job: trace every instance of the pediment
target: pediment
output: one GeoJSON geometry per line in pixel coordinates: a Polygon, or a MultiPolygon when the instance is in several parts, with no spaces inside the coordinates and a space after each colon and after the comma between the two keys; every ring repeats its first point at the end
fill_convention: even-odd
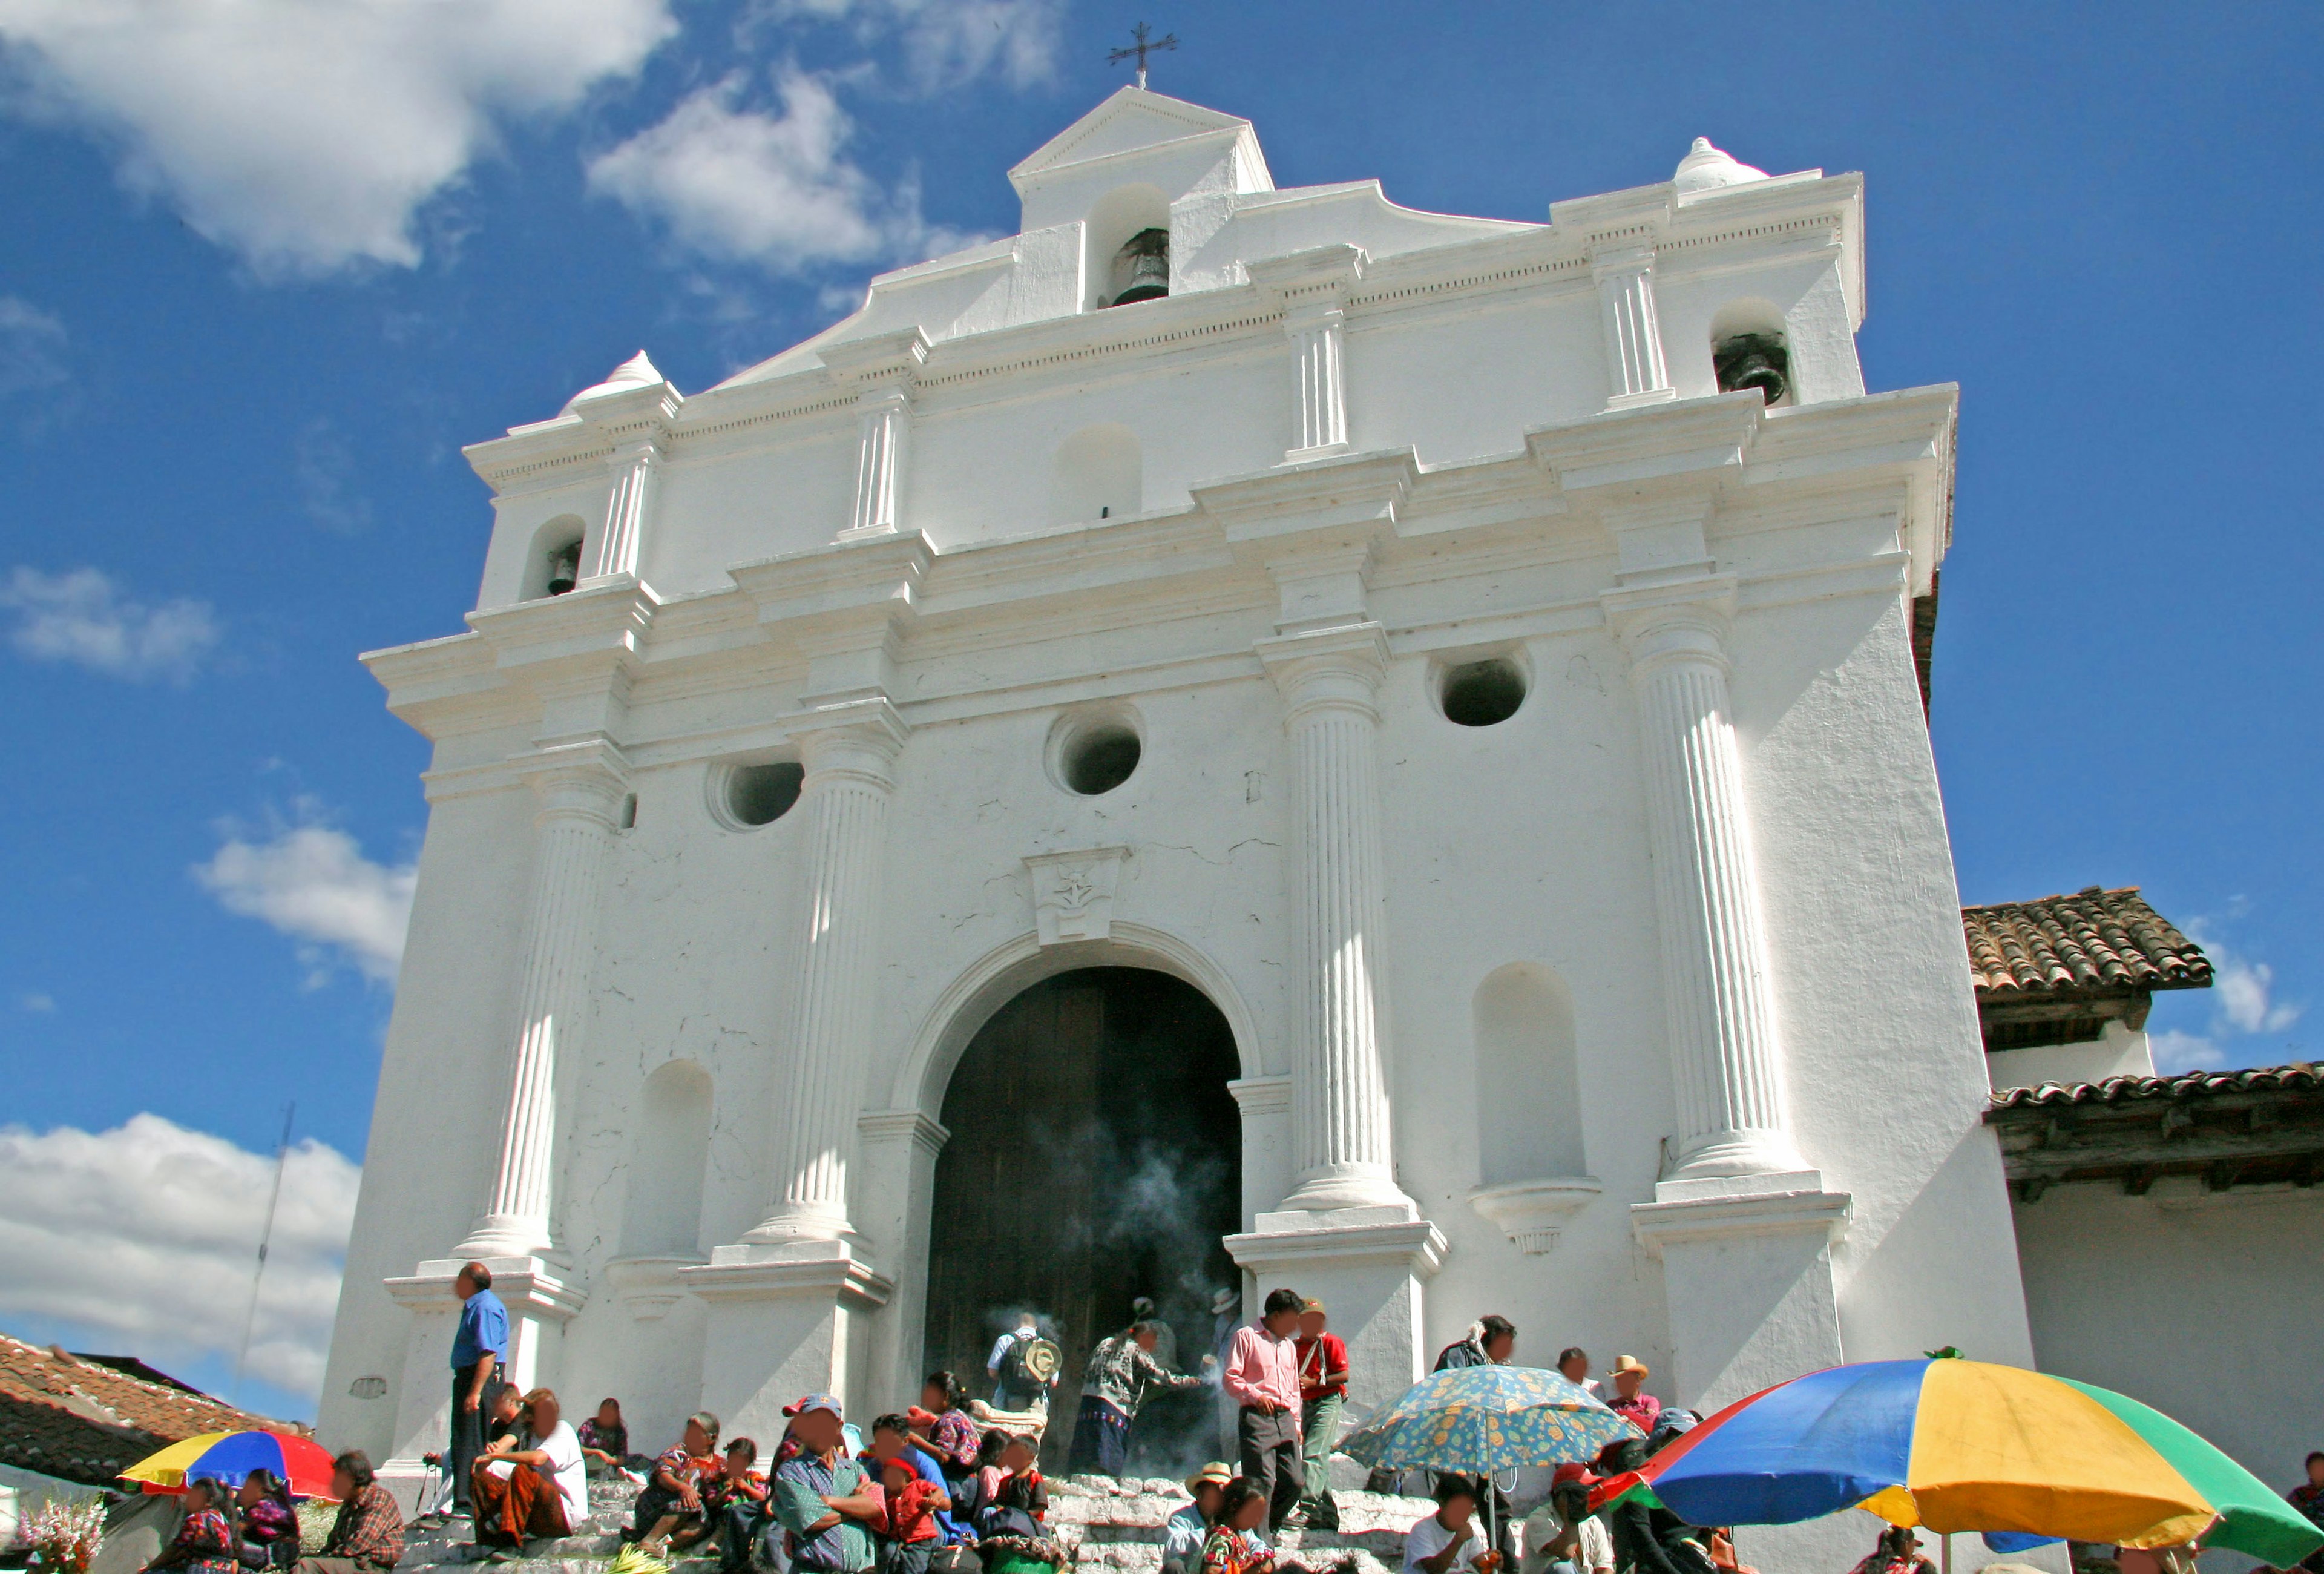
{"type": "Polygon", "coordinates": [[[1250,123],[1243,118],[1132,87],[1124,87],[1009,171],[1011,181],[1021,189],[1028,181],[1065,167],[1220,133],[1250,134],[1250,123]]]}

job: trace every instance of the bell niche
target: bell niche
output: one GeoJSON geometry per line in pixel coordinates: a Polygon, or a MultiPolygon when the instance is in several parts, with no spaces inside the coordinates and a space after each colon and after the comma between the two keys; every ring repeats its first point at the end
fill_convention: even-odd
{"type": "Polygon", "coordinates": [[[1138,233],[1121,245],[1112,262],[1114,291],[1111,303],[1116,306],[1167,297],[1169,292],[1169,233],[1165,227],[1148,227],[1138,233]]]}

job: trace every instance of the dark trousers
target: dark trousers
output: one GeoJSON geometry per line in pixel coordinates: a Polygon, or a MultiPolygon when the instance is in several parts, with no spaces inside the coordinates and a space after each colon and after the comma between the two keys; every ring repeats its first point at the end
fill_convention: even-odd
{"type": "Polygon", "coordinates": [[[484,1449],[483,1429],[503,1386],[496,1361],[493,1375],[486,1380],[477,1407],[472,1411],[464,1408],[464,1400],[476,1371],[474,1366],[452,1368],[453,1403],[449,1444],[445,1463],[450,1474],[455,1510],[466,1514],[470,1509],[472,1465],[484,1449]]]}
{"type": "Polygon", "coordinates": [[[901,1543],[887,1542],[882,1546],[879,1574],[927,1574],[932,1556],[939,1544],[934,1538],[917,1542],[901,1543]]]}
{"type": "Polygon", "coordinates": [[[1305,1475],[1299,1430],[1295,1411],[1283,1410],[1269,1413],[1248,1405],[1239,1412],[1237,1434],[1241,1474],[1254,1482],[1269,1499],[1269,1529],[1280,1531],[1304,1493],[1305,1475]]]}
{"type": "Polygon", "coordinates": [[[735,1574],[751,1567],[754,1545],[761,1530],[770,1519],[766,1505],[739,1495],[718,1511],[714,1526],[715,1542],[720,1555],[721,1568],[724,1574],[735,1574]]]}

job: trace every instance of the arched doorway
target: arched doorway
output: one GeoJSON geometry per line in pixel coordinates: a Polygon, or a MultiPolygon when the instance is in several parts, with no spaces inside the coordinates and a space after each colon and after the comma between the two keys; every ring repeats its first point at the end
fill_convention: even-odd
{"type": "MultiPolygon", "coordinates": [[[[1149,1295],[1176,1335],[1177,1365],[1192,1371],[1211,1343],[1213,1291],[1240,1286],[1240,1273],[1220,1242],[1240,1227],[1240,1116],[1227,1085],[1240,1069],[1233,1035],[1224,1016],[1198,989],[1166,973],[1111,966],[1063,973],[1029,986],[992,1014],[962,1055],[946,1089],[941,1119],[951,1134],[938,1160],[931,1208],[925,1358],[981,1385],[991,1344],[1024,1308],[1041,1315],[1065,1356],[1044,1466],[1062,1467],[1085,1358],[1097,1338],[1127,1324],[1133,1297],[1149,1295]]],[[[1206,1395],[1150,1404],[1140,1424],[1149,1453],[1173,1461],[1186,1450],[1172,1440],[1201,1433],[1210,1415],[1206,1395]]],[[[1197,1458],[1216,1451],[1205,1440],[1197,1458]]]]}

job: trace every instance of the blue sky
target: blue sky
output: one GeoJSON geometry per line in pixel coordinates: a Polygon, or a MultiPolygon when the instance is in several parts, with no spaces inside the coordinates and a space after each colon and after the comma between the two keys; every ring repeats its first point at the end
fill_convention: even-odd
{"type": "MultiPolygon", "coordinates": [[[[1963,385],[1956,544],[1945,569],[1933,722],[1965,901],[2133,883],[2209,945],[2232,986],[2161,1001],[2153,1022],[2181,1064],[2299,1059],[2324,982],[2319,950],[2317,528],[2319,162],[2313,128],[2324,15],[2316,6],[1088,5],[1055,0],[478,0],[467,5],[0,0],[0,663],[18,761],[0,830],[0,1172],[53,1183],[153,1144],[116,1131],[140,1113],[265,1152],[290,1098],[302,1135],[360,1161],[422,807],[420,741],[386,714],[356,652],[456,631],[472,599],[491,514],[458,446],[545,415],[640,347],[691,392],[843,315],[872,272],[1016,225],[1005,169],[1125,79],[1103,57],[1141,14],[1184,42],[1156,63],[1154,88],[1252,117],[1282,186],[1375,177],[1407,206],[1534,220],[1555,199],[1663,180],[1698,134],[1761,167],[1867,172],[1871,311],[1859,342],[1870,386],[1963,385]],[[68,1153],[57,1127],[112,1137],[68,1153]]],[[[189,1372],[217,1379],[221,1336],[175,1329],[126,1282],[106,1309],[34,1287],[0,1299],[0,1328],[180,1352],[189,1372]]],[[[320,1277],[281,1318],[261,1397],[297,1409],[313,1381],[320,1277]]],[[[0,1220],[0,1279],[31,1284],[51,1220],[0,1220]]],[[[256,1218],[249,1171],[207,1209],[222,1262],[256,1218]]]]}

